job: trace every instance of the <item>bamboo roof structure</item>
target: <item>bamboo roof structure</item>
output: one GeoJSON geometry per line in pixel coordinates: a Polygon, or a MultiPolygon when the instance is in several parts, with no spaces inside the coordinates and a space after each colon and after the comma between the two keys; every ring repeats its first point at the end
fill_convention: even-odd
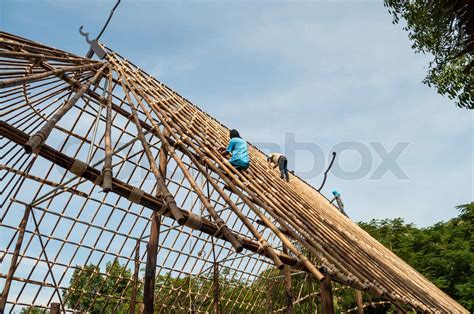
{"type": "Polygon", "coordinates": [[[290,182],[282,182],[276,170],[268,168],[265,154],[249,144],[251,166],[247,171],[237,172],[217,150],[229,142],[229,129],[173,90],[109,48],[102,46],[106,53],[104,60],[88,59],[1,31],[0,36],[0,78],[2,118],[0,129],[2,153],[1,169],[2,189],[0,219],[0,249],[2,298],[0,304],[5,312],[16,312],[34,306],[45,310],[54,304],[62,311],[92,311],[99,298],[108,298],[106,303],[115,305],[114,312],[121,312],[119,304],[131,304],[129,311],[135,312],[135,304],[143,303],[147,312],[220,312],[271,312],[286,311],[284,293],[280,303],[268,298],[288,285],[286,275],[294,279],[292,306],[297,307],[307,298],[319,299],[325,310],[325,289],[331,283],[336,304],[338,289],[356,289],[366,296],[373,295],[400,308],[435,313],[468,313],[465,309],[337,210],[324,196],[297,176],[292,176],[290,182]],[[84,267],[89,264],[100,265],[95,271],[118,282],[124,277],[131,294],[111,295],[100,289],[78,291],[69,285],[73,274],[87,273],[84,267]],[[128,277],[107,272],[104,265],[118,261],[134,274],[128,277]],[[296,283],[297,276],[303,276],[305,285],[296,283]],[[93,299],[86,307],[80,300],[93,299]]]}

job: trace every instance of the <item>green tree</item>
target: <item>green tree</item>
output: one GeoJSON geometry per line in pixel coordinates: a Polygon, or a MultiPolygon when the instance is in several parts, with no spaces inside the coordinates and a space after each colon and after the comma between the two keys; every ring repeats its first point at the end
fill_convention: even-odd
{"type": "Polygon", "coordinates": [[[49,311],[47,311],[44,309],[40,307],[32,306],[34,307],[30,307],[22,309],[20,313],[23,314],[40,314],[49,313],[49,311]]]}
{"type": "Polygon", "coordinates": [[[457,106],[470,109],[474,109],[474,23],[471,15],[474,10],[474,2],[470,0],[460,0],[456,1],[446,0],[431,1],[427,0],[415,0],[411,1],[401,0],[385,0],[385,4],[394,18],[393,23],[399,23],[401,19],[407,22],[403,29],[408,31],[409,37],[413,43],[412,47],[416,52],[433,55],[433,59],[429,65],[428,73],[423,82],[429,86],[434,86],[440,94],[445,95],[456,101],[457,106]]]}
{"type": "MultiPolygon", "coordinates": [[[[91,264],[75,270],[71,278],[69,289],[63,292],[63,296],[66,301],[67,306],[73,309],[81,311],[88,311],[92,313],[111,313],[113,312],[124,313],[128,312],[132,292],[131,271],[116,260],[106,264],[105,276],[101,274],[99,266],[91,264]]],[[[138,293],[139,297],[142,294],[138,293]]]]}
{"type": "Polygon", "coordinates": [[[390,249],[409,264],[465,307],[471,311],[474,311],[474,237],[474,203],[458,206],[461,215],[446,222],[441,222],[426,228],[417,228],[412,224],[405,224],[402,218],[379,220],[373,220],[368,223],[359,223],[360,226],[372,235],[376,239],[390,249]]]}

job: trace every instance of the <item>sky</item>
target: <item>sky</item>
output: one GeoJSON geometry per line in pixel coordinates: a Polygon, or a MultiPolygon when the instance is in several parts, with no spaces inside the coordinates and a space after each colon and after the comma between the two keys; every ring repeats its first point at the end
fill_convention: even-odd
{"type": "MultiPolygon", "coordinates": [[[[228,127],[238,129],[244,138],[266,152],[278,150],[288,155],[290,168],[317,188],[321,184],[323,172],[334,149],[339,154],[322,192],[328,197],[334,188],[342,194],[347,213],[354,221],[400,217],[423,227],[454,217],[458,214],[454,206],[470,202],[474,199],[473,114],[466,110],[458,109],[453,102],[422,83],[431,56],[415,54],[402,25],[393,25],[391,16],[380,1],[142,1],[122,0],[101,41],[175,90],[228,127]]],[[[0,0],[0,29],[39,42],[84,56],[89,48],[77,31],[81,25],[95,38],[116,1],[48,1],[0,0]]]]}

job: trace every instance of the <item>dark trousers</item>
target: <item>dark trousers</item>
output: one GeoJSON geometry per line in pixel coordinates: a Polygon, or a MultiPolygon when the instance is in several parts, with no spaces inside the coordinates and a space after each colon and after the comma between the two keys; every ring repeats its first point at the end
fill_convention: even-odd
{"type": "Polygon", "coordinates": [[[248,169],[249,168],[248,166],[246,167],[232,163],[231,161],[230,163],[236,170],[240,171],[244,171],[248,169]]]}
{"type": "Polygon", "coordinates": [[[288,162],[286,157],[284,156],[280,156],[278,160],[278,163],[279,169],[281,173],[281,177],[282,179],[285,178],[287,182],[288,180],[289,182],[289,175],[287,167],[288,162]]]}

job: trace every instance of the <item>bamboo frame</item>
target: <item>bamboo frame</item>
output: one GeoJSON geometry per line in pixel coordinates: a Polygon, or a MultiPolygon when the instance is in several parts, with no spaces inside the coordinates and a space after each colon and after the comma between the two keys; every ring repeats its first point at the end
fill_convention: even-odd
{"type": "Polygon", "coordinates": [[[181,96],[110,49],[104,62],[97,62],[0,31],[0,90],[3,117],[0,126],[5,164],[0,167],[7,186],[2,204],[0,231],[6,234],[6,247],[0,247],[0,260],[22,266],[21,271],[0,274],[0,281],[15,287],[13,294],[3,293],[7,312],[34,305],[47,309],[61,300],[65,311],[73,311],[87,298],[93,300],[88,310],[97,305],[117,312],[121,303],[131,304],[134,312],[140,287],[146,286],[145,311],[186,311],[190,309],[216,312],[216,303],[222,312],[260,312],[284,306],[297,312],[302,303],[290,301],[291,287],[300,300],[321,298],[324,293],[311,292],[301,297],[302,286],[290,278],[302,271],[318,279],[309,283],[310,289],[327,284],[329,280],[373,294],[399,307],[408,306],[426,312],[455,310],[461,312],[465,310],[348,219],[336,211],[323,196],[295,175],[289,183],[282,183],[277,173],[267,168],[265,155],[250,145],[251,168],[245,172],[237,172],[215,149],[228,142],[228,129],[181,96]],[[117,295],[76,290],[68,285],[73,272],[84,275],[83,266],[91,263],[99,265],[98,271],[86,279],[89,283],[94,275],[108,278],[116,287],[122,280],[127,279],[126,289],[117,295]],[[15,213],[18,207],[35,209],[35,228],[24,226],[15,213]],[[111,274],[105,270],[106,263],[113,261],[125,267],[119,274],[111,274]],[[137,269],[150,258],[146,279],[137,269]],[[280,291],[279,299],[268,298],[269,291],[280,291]],[[17,233],[24,234],[19,248],[15,237],[17,233]],[[162,217],[159,232],[156,226],[156,216],[162,217]],[[127,277],[127,268],[134,268],[133,276],[127,277]],[[94,163],[84,164],[89,154],[94,163]],[[155,242],[144,252],[139,248],[155,242]],[[276,276],[271,270],[284,268],[276,276]],[[24,146],[34,155],[24,154],[24,146]],[[58,296],[57,290],[64,292],[64,298],[58,296]],[[36,157],[39,161],[29,168],[36,157]],[[73,304],[71,293],[77,296],[73,304]]]}

